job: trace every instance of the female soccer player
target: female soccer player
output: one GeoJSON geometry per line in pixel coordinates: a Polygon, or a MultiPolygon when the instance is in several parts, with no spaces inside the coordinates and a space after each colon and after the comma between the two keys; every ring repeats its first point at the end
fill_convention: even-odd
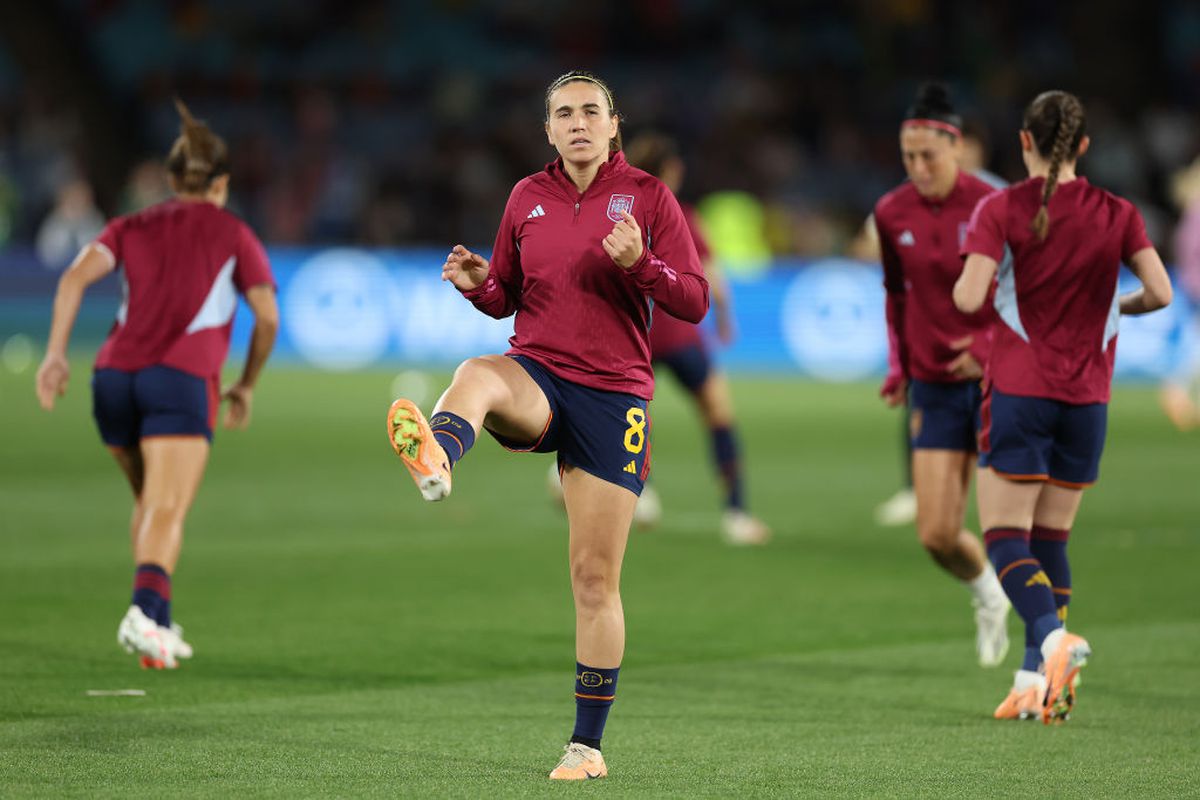
{"type": "Polygon", "coordinates": [[[140,656],[143,667],[175,668],[178,659],[191,657],[192,649],[181,637],[182,629],[171,621],[171,581],[182,545],[184,521],[205,469],[219,399],[227,400],[225,427],[244,428],[250,420],[253,388],[272,347],[278,323],[273,280],[265,252],[250,228],[223,208],[228,195],[228,157],[225,142],[198,121],[177,101],[183,129],[166,159],[175,198],[110,222],[95,242],[85,247],[58,283],[46,356],[37,372],[37,394],[42,407],[51,411],[68,384],[67,344],[86,288],[122,266],[125,298],[109,336],[98,353],[92,382],[94,415],[103,440],[130,483],[134,496],[131,532],[135,571],[132,603],[118,627],[118,644],[140,656]],[[220,370],[227,353],[238,293],[244,296],[256,319],[242,378],[221,394],[219,388],[220,370]]]}
{"type": "Polygon", "coordinates": [[[958,247],[975,202],[993,191],[989,185],[959,168],[962,123],[940,84],[924,84],[900,128],[900,150],[909,180],[883,197],[874,209],[886,287],[891,369],[880,393],[891,407],[908,401],[913,483],[917,502],[917,530],[922,544],[938,564],[969,587],[975,607],[977,657],[982,666],[998,666],[1008,650],[1006,618],[1010,606],[976,536],[963,528],[970,477],[974,467],[981,378],[989,344],[990,313],[965,315],[952,306],[949,290],[961,270],[958,247]]]}
{"type": "Polygon", "coordinates": [[[999,315],[988,365],[982,419],[977,499],[988,554],[1007,594],[1027,627],[1027,657],[1009,694],[995,712],[996,718],[1040,718],[1046,723],[1065,720],[1075,700],[1074,679],[1090,654],[1089,643],[1063,627],[1072,586],[1066,544],[1085,488],[1096,480],[1104,441],[1119,314],[1143,314],[1166,306],[1173,292],[1163,263],[1146,236],[1142,217],[1131,204],[1076,177],[1076,160],[1088,149],[1083,106],[1075,96],[1058,90],[1040,94],[1026,109],[1020,141],[1029,179],[985,198],[975,209],[962,251],[968,258],[952,292],[956,307],[969,314],[982,308],[998,275],[994,304],[999,315]],[[1143,287],[1122,297],[1115,294],[1122,261],[1139,277],[1143,287]],[[1007,248],[1012,261],[1002,261],[1007,248]]]}
{"type": "Polygon", "coordinates": [[[510,451],[557,452],[569,525],[569,563],[576,615],[576,727],[564,755],[549,778],[575,780],[602,777],[608,772],[599,747],[624,651],[624,621],[619,589],[620,570],[635,504],[650,467],[647,404],[653,391],[648,332],[652,308],[698,323],[707,311],[707,285],[681,209],[669,189],[653,177],[628,165],[621,151],[619,120],[608,86],[587,72],[569,72],[551,83],[545,95],[545,134],[561,157],[515,185],[505,209],[490,262],[458,244],[447,257],[442,276],[483,312],[497,318],[517,314],[509,353],[465,360],[435,407],[429,424],[412,401],[397,399],[388,413],[389,439],[427,500],[440,500],[451,492],[451,469],[485,429],[510,451]]]}

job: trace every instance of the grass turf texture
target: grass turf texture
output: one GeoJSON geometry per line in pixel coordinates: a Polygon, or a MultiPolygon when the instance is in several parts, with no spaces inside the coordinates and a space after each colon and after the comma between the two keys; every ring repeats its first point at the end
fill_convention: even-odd
{"type": "Polygon", "coordinates": [[[1120,389],[1114,401],[1101,483],[1087,498],[1071,544],[1076,595],[1070,621],[1095,647],[1074,718],[1060,729],[990,719],[1021,657],[1021,628],[1010,621],[1014,645],[1002,669],[976,667],[968,593],[934,568],[909,529],[877,529],[870,513],[896,486],[898,419],[879,404],[872,387],[744,380],[735,383],[753,507],[776,528],[775,542],[765,549],[733,550],[719,542],[717,500],[702,437],[679,392],[664,385],[654,406],[654,477],[666,507],[661,528],[632,535],[623,578],[629,647],[604,749],[612,777],[585,787],[553,785],[545,779],[572,727],[573,638],[564,519],[543,493],[548,457],[509,455],[485,436],[455,473],[455,494],[442,505],[424,504],[385,440],[390,375],[270,371],[256,396],[254,424],[245,432],[221,432],[190,521],[173,603],[198,656],[175,673],[145,673],[115,645],[115,628],[128,602],[132,571],[127,548],[129,493],[91,426],[86,363],[78,362],[71,392],[52,416],[35,408],[31,373],[0,378],[5,443],[0,477],[0,796],[558,796],[579,790],[597,796],[1184,796],[1197,794],[1200,614],[1194,587],[1200,546],[1200,438],[1178,436],[1160,416],[1149,388],[1120,389]],[[146,697],[86,697],[86,689],[145,688],[146,697]]]}

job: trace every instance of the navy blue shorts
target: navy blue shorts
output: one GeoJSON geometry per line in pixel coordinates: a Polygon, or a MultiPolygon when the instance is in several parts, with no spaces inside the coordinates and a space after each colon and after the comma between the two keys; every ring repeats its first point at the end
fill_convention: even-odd
{"type": "Polygon", "coordinates": [[[708,377],[712,370],[712,361],[707,351],[702,345],[694,344],[655,358],[655,362],[663,364],[671,371],[682,385],[693,394],[697,393],[708,377]]]}
{"type": "Polygon", "coordinates": [[[109,368],[96,369],[92,377],[93,413],[103,442],[114,447],[133,447],[144,437],[171,435],[201,435],[211,441],[217,398],[214,386],[204,379],[170,367],[154,366],[131,372],[109,368]]]}
{"type": "Polygon", "coordinates": [[[519,355],[512,357],[537,383],[549,401],[551,413],[547,428],[533,444],[516,442],[489,431],[502,446],[514,452],[557,452],[559,467],[568,464],[640,495],[650,469],[650,421],[647,401],[634,395],[589,388],[555,376],[533,359],[519,355]]]}
{"type": "Polygon", "coordinates": [[[915,449],[942,449],[969,452],[976,452],[982,389],[977,381],[934,383],[912,379],[909,385],[909,422],[911,446],[915,449]]]}
{"type": "Polygon", "coordinates": [[[992,387],[986,394],[981,412],[980,453],[979,464],[990,468],[1003,477],[1018,480],[1039,480],[1080,489],[1096,481],[1106,433],[1107,403],[1077,405],[1044,398],[1007,395],[992,387]]]}

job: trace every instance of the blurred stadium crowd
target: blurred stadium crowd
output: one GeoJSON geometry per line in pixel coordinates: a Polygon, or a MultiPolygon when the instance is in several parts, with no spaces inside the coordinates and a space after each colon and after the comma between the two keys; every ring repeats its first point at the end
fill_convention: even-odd
{"type": "Polygon", "coordinates": [[[1078,92],[1088,107],[1094,145],[1082,168],[1093,182],[1136,200],[1166,257],[1179,210],[1172,201],[1169,177],[1200,154],[1200,3],[1179,1],[968,4],[939,0],[859,0],[842,3],[727,3],[709,0],[568,4],[546,0],[324,1],[260,0],[47,0],[42,3],[6,3],[0,14],[0,243],[35,244],[48,266],[63,266],[110,216],[152,203],[167,192],[159,161],[179,129],[171,98],[177,93],[229,140],[233,155],[233,208],[273,244],[348,242],[382,246],[463,243],[488,246],[511,185],[552,157],[541,131],[542,93],[549,80],[571,67],[589,68],[611,82],[629,134],[652,127],[678,137],[690,165],[685,200],[733,191],[750,200],[766,246],[775,256],[843,253],[877,198],[903,178],[896,141],[897,123],[921,79],[947,79],[971,124],[991,142],[988,168],[1010,180],[1023,175],[1015,138],[1023,106],[1037,90],[1058,87],[1078,92]]]}

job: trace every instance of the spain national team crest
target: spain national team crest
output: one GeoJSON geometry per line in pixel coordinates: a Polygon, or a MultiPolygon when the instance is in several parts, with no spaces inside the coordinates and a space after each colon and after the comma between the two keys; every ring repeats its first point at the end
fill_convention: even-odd
{"type": "Polygon", "coordinates": [[[611,196],[607,211],[607,217],[614,222],[620,222],[622,219],[621,215],[623,212],[632,214],[632,210],[634,203],[634,195],[614,194],[611,196]]]}

